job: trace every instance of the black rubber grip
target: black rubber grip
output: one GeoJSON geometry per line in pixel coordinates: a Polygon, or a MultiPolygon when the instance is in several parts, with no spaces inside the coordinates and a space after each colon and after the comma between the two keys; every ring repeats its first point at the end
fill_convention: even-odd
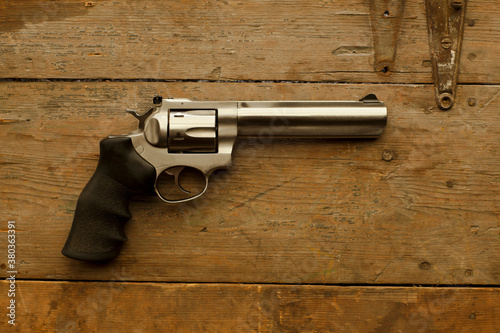
{"type": "Polygon", "coordinates": [[[122,245],[127,239],[124,230],[125,223],[132,217],[128,208],[130,200],[134,195],[149,192],[153,193],[156,174],[154,167],[142,158],[136,151],[133,146],[130,138],[126,137],[104,138],[100,143],[100,155],[98,164],[94,174],[79,196],[71,229],[65,245],[62,250],[62,254],[72,259],[91,261],[103,261],[111,259],[118,255],[122,245]]]}

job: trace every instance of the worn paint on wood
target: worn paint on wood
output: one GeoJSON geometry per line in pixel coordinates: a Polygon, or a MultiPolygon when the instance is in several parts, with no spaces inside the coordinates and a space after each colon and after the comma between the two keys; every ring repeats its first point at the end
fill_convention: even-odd
{"type": "Polygon", "coordinates": [[[118,269],[121,278],[130,281],[321,283],[458,284],[498,284],[500,274],[499,212],[500,156],[499,86],[461,86],[456,107],[447,113],[435,108],[432,86],[263,83],[123,83],[74,82],[68,83],[4,83],[0,84],[0,117],[5,120],[0,136],[4,145],[1,158],[1,202],[9,218],[17,221],[19,228],[20,277],[34,279],[76,279],[105,280],[118,269]],[[213,174],[208,194],[193,203],[168,205],[153,197],[142,197],[131,204],[134,219],[126,227],[129,240],[118,259],[105,266],[86,264],[65,258],[59,253],[70,227],[77,197],[96,167],[99,140],[107,135],[125,133],[134,129],[138,121],[123,112],[127,107],[145,110],[150,106],[152,96],[159,92],[164,96],[185,97],[200,100],[356,100],[373,91],[389,106],[389,120],[385,132],[379,140],[283,140],[264,138],[237,141],[232,170],[213,174]],[[476,105],[468,106],[468,97],[476,98],[476,105]]]}
{"type": "MultiPolygon", "coordinates": [[[[389,72],[383,73],[378,66],[374,66],[375,58],[382,59],[385,54],[374,54],[369,2],[364,0],[341,1],[313,0],[291,1],[282,0],[210,1],[191,0],[183,1],[93,1],[90,7],[84,1],[4,1],[0,13],[0,45],[2,56],[0,60],[0,78],[106,78],[242,80],[267,80],[367,82],[431,83],[432,79],[424,1],[407,1],[397,42],[397,56],[389,72]]],[[[460,65],[459,83],[500,83],[500,67],[496,57],[500,52],[500,21],[491,1],[480,0],[469,3],[466,19],[476,19],[473,26],[466,25],[460,65]]],[[[380,8],[380,17],[389,9],[380,8]]]]}
{"type": "MultiPolygon", "coordinates": [[[[146,332],[166,331],[185,332],[409,332],[495,332],[500,330],[500,291],[495,288],[429,288],[407,287],[353,287],[313,286],[194,284],[127,283],[110,282],[103,283],[19,281],[18,294],[17,331],[84,332],[95,331],[146,332]]],[[[2,293],[6,293],[7,283],[0,282],[2,293]]]]}

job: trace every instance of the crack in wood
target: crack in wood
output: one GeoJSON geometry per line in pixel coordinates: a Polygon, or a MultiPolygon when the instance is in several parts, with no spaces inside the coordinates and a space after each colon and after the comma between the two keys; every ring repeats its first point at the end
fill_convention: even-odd
{"type": "Polygon", "coordinates": [[[388,267],[389,265],[392,261],[392,260],[388,262],[384,268],[381,273],[380,272],[374,280],[373,283],[376,283],[380,277],[381,277],[388,267]]]}

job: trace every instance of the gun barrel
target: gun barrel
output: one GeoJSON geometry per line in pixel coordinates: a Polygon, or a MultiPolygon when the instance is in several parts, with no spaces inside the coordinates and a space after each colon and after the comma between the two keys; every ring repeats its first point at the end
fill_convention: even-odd
{"type": "Polygon", "coordinates": [[[316,138],[375,138],[381,135],[387,121],[387,109],[384,103],[379,101],[375,99],[364,99],[358,102],[343,101],[279,102],[258,101],[238,102],[238,135],[243,137],[258,136],[316,138]]]}

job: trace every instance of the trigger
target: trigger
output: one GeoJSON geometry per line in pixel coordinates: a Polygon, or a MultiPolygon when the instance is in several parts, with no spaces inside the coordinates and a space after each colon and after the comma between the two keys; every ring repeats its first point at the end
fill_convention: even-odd
{"type": "Polygon", "coordinates": [[[176,167],[170,168],[164,171],[168,174],[174,176],[174,181],[178,188],[179,189],[183,192],[187,194],[191,194],[191,192],[186,190],[182,187],[180,183],[179,176],[184,169],[186,167],[182,166],[178,166],[180,167],[176,167]]]}

